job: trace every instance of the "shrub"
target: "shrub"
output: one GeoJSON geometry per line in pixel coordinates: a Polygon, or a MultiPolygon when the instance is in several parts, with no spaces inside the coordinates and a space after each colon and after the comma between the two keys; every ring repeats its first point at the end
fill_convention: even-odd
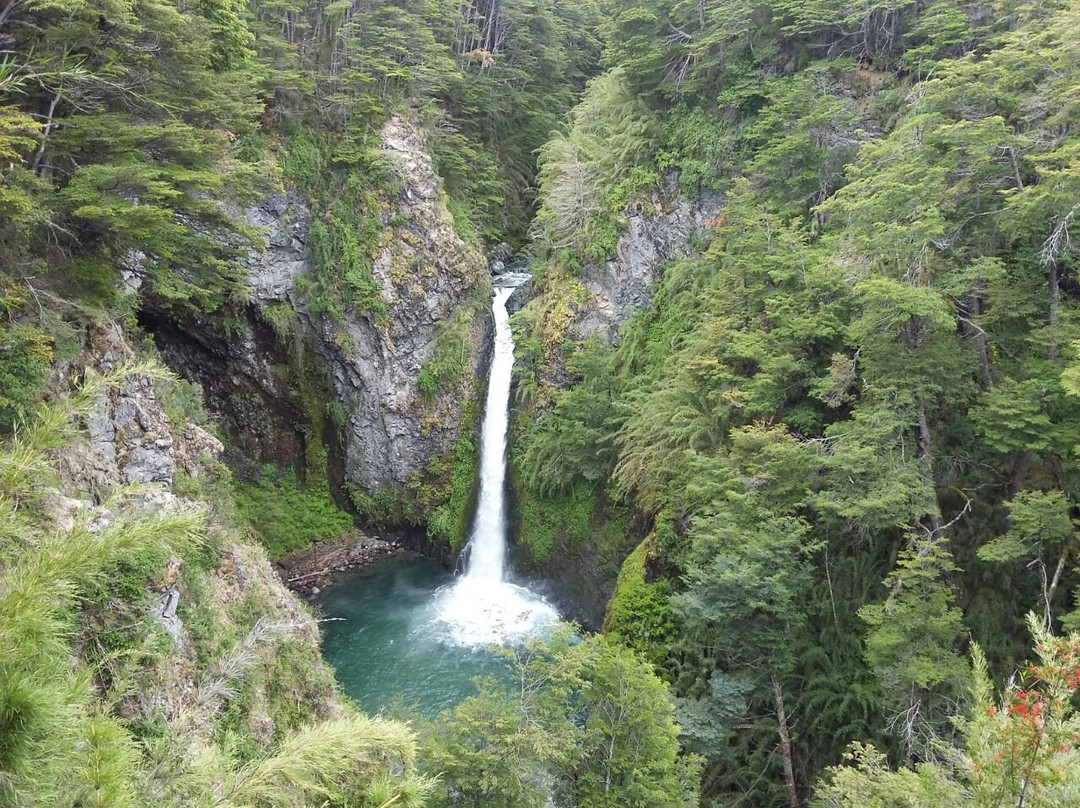
{"type": "Polygon", "coordinates": [[[252,482],[236,482],[234,488],[236,501],[240,514],[245,518],[273,558],[281,557],[291,551],[309,546],[313,542],[324,540],[337,536],[353,525],[353,518],[332,502],[327,490],[301,487],[293,472],[282,472],[271,464],[263,467],[258,478],[252,482]]]}
{"type": "Polygon", "coordinates": [[[23,415],[43,390],[53,355],[50,339],[43,333],[33,327],[3,324],[0,328],[0,429],[6,429],[18,418],[23,415]]]}

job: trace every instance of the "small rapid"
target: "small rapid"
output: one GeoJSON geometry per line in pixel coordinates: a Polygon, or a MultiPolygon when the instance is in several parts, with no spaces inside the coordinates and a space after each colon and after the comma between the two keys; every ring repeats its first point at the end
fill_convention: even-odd
{"type": "Polygon", "coordinates": [[[447,640],[456,644],[470,646],[512,643],[539,632],[559,618],[552,605],[530,591],[507,580],[506,562],[507,528],[505,493],[509,400],[514,360],[514,344],[506,303],[513,291],[513,287],[496,287],[492,307],[495,323],[495,340],[481,438],[479,493],[476,514],[465,553],[465,572],[450,586],[437,593],[435,602],[437,621],[445,627],[447,640]]]}

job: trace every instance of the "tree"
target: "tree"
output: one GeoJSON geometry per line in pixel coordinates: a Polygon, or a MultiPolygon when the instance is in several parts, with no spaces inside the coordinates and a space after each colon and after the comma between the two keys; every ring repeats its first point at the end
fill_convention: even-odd
{"type": "MultiPolygon", "coordinates": [[[[539,156],[539,180],[542,204],[536,218],[535,230],[552,250],[574,246],[601,259],[605,254],[596,253],[603,245],[594,243],[607,223],[601,215],[607,210],[608,196],[619,182],[628,178],[631,168],[644,160],[653,146],[656,135],[655,123],[647,107],[631,91],[621,70],[613,70],[590,82],[580,104],[572,110],[569,132],[565,135],[558,134],[540,149],[539,156]]],[[[608,217],[616,211],[607,211],[608,217]]]]}
{"type": "Polygon", "coordinates": [[[831,768],[818,789],[819,804],[831,808],[854,808],[869,805],[941,808],[948,806],[987,808],[1005,804],[1038,808],[1071,804],[1079,797],[1080,761],[1074,748],[1080,723],[1073,705],[1073,696],[1080,684],[1080,636],[1054,637],[1036,614],[1027,615],[1037,661],[1022,668],[1019,680],[1013,679],[996,699],[984,655],[977,645],[972,652],[974,675],[971,691],[971,706],[966,715],[955,720],[965,743],[961,751],[942,746],[939,759],[896,771],[889,770],[884,756],[871,747],[856,744],[852,749],[852,765],[831,768]]]}
{"type": "Polygon", "coordinates": [[[956,708],[968,671],[957,649],[963,630],[962,613],[956,606],[948,578],[956,570],[950,554],[940,541],[927,538],[915,542],[911,548],[902,552],[896,568],[884,583],[890,592],[883,604],[867,604],[858,612],[869,627],[866,642],[866,659],[880,680],[889,714],[889,729],[900,738],[908,759],[926,759],[934,745],[948,733],[947,712],[956,708]]]}
{"type": "Polygon", "coordinates": [[[1036,568],[1039,577],[1044,622],[1048,629],[1053,627],[1055,594],[1062,579],[1067,559],[1074,544],[1075,526],[1070,516],[1070,505],[1064,495],[1057,491],[1022,491],[1006,504],[1010,519],[1010,528],[1004,535],[990,540],[978,550],[979,557],[987,561],[1008,562],[1031,559],[1025,566],[1036,568]]]}
{"type": "Polygon", "coordinates": [[[532,640],[524,647],[501,652],[509,667],[508,678],[479,680],[477,694],[425,726],[423,737],[427,770],[446,772],[446,785],[437,798],[445,805],[492,806],[542,805],[553,799],[591,808],[614,806],[682,808],[697,803],[697,758],[680,754],[673,706],[665,686],[639,657],[599,636],[577,638],[572,627],[562,627],[548,641],[532,640]]]}

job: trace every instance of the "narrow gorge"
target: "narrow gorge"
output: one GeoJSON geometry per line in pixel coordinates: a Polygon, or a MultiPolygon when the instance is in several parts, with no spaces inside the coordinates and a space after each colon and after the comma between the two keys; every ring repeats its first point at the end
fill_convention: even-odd
{"type": "Polygon", "coordinates": [[[770,0],[0,0],[0,808],[1057,808],[1080,805],[1080,311],[1080,0],[1022,2],[770,0]]]}
{"type": "MultiPolygon", "coordinates": [[[[461,574],[452,578],[424,559],[392,560],[334,583],[320,604],[332,624],[325,631],[324,652],[350,694],[366,709],[376,711],[385,708],[395,698],[412,698],[425,709],[452,707],[469,694],[473,676],[499,669],[487,649],[543,637],[559,619],[556,609],[526,588],[511,582],[506,560],[508,539],[506,496],[507,440],[514,347],[506,304],[519,286],[496,285],[493,301],[494,339],[480,439],[479,490],[476,509],[460,560],[461,574]]],[[[526,276],[496,278],[498,283],[526,281],[526,276]]]]}

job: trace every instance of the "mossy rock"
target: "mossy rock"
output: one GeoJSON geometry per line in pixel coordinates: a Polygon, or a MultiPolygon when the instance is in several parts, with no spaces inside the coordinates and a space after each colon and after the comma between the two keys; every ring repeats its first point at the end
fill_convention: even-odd
{"type": "Polygon", "coordinates": [[[609,601],[604,621],[604,630],[638,652],[656,666],[666,658],[669,645],[676,635],[678,622],[670,602],[671,586],[665,579],[649,582],[647,567],[655,536],[650,533],[623,562],[612,597],[609,601]]]}

